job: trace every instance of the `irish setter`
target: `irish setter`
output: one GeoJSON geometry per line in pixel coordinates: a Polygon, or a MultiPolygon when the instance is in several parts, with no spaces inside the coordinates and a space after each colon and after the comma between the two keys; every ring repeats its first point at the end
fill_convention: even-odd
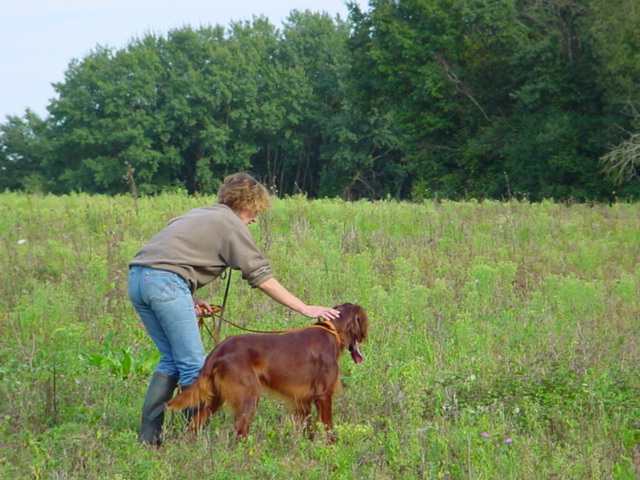
{"type": "Polygon", "coordinates": [[[189,425],[189,430],[194,436],[202,424],[223,405],[229,406],[235,417],[235,429],[238,440],[246,436],[263,387],[288,399],[297,418],[306,425],[311,414],[311,404],[315,403],[319,419],[330,431],[332,427],[332,396],[340,383],[338,359],[347,347],[354,362],[359,364],[363,359],[358,346],[367,337],[368,319],[362,307],[348,303],[334,307],[341,312],[339,318],[330,322],[322,321],[310,326],[279,334],[242,334],[228,337],[209,354],[195,382],[187,387],[166,405],[171,409],[198,408],[189,425]]]}

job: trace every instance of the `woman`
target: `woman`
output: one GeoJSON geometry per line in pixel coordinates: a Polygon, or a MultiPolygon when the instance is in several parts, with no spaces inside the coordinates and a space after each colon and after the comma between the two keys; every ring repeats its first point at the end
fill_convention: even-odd
{"type": "Polygon", "coordinates": [[[140,442],[155,445],[161,445],[165,403],[171,398],[178,383],[184,388],[193,382],[203,364],[205,356],[195,312],[196,306],[206,317],[212,314],[211,306],[205,301],[194,296],[196,290],[218,278],[227,268],[241,270],[243,279],[283,305],[310,318],[336,319],[340,312],[331,308],[307,305],[291,293],[274,278],[268,261],[256,247],[247,226],[256,220],[258,213],[267,211],[270,206],[269,195],[265,187],[247,173],[237,173],[226,178],[218,193],[218,204],[196,208],[174,219],[139,250],[130,264],[129,287],[130,298],[146,329],[161,354],[160,362],[149,384],[142,411],[142,424],[138,438],[140,442]]]}

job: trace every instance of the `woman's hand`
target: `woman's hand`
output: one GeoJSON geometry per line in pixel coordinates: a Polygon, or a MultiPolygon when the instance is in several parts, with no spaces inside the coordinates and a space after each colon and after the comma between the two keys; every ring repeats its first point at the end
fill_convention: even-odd
{"type": "Polygon", "coordinates": [[[197,317],[211,317],[217,311],[208,302],[202,299],[196,298],[198,297],[193,297],[193,301],[195,312],[197,317]]]}
{"type": "Polygon", "coordinates": [[[319,306],[307,306],[304,310],[300,312],[304,315],[311,318],[321,318],[324,320],[331,320],[339,318],[339,311],[332,308],[325,307],[319,306]]]}

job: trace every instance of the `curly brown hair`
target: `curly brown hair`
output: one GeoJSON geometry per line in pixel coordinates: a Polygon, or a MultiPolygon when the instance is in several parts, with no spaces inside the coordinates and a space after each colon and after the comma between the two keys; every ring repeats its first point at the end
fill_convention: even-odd
{"type": "Polygon", "coordinates": [[[228,175],[218,190],[217,198],[219,203],[227,205],[234,211],[245,210],[252,210],[258,213],[268,211],[271,205],[269,193],[265,187],[252,176],[244,172],[228,175]]]}

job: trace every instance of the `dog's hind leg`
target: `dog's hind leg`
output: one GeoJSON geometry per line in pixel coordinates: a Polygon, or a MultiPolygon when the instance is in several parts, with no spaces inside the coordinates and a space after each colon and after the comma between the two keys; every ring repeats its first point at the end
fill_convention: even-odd
{"type": "Polygon", "coordinates": [[[240,440],[247,436],[249,426],[257,408],[260,396],[260,387],[248,387],[238,399],[238,403],[232,407],[235,411],[235,420],[236,438],[240,440]]]}
{"type": "Polygon", "coordinates": [[[215,396],[210,402],[198,408],[196,412],[192,415],[191,421],[189,425],[189,432],[195,435],[199,431],[211,415],[215,414],[220,407],[221,407],[222,401],[221,397],[215,396]]]}

